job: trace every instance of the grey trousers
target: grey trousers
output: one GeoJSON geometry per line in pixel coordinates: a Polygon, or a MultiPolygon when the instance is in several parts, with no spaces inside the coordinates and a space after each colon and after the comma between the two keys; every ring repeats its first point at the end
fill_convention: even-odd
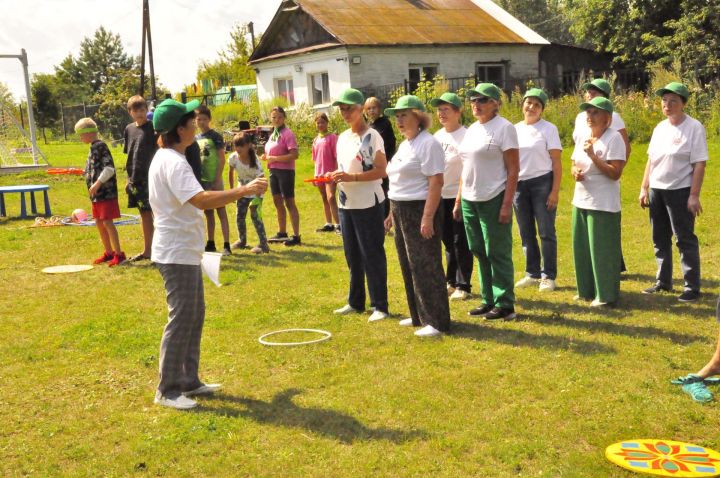
{"type": "Polygon", "coordinates": [[[205,313],[204,292],[200,265],[164,264],[157,263],[158,268],[163,278],[166,291],[168,310],[168,322],[165,327],[160,347],[159,371],[160,379],[156,395],[175,399],[183,392],[192,390],[202,385],[198,375],[200,352],[200,344],[205,313]]]}
{"type": "Polygon", "coordinates": [[[449,305],[442,260],[441,239],[442,235],[443,209],[439,206],[433,219],[434,235],[429,239],[425,239],[419,234],[425,201],[391,201],[391,212],[395,227],[395,242],[404,283],[409,310],[414,326],[429,325],[442,332],[447,332],[450,327],[449,305]]]}
{"type": "Polygon", "coordinates": [[[673,265],[672,254],[672,237],[675,236],[677,246],[680,253],[680,259],[684,280],[684,289],[700,293],[700,268],[699,245],[698,239],[694,232],[695,217],[688,211],[687,205],[691,188],[685,188],[674,190],[652,189],[649,193],[649,209],[656,260],[658,267],[656,278],[658,284],[668,288],[672,286],[673,265]]]}

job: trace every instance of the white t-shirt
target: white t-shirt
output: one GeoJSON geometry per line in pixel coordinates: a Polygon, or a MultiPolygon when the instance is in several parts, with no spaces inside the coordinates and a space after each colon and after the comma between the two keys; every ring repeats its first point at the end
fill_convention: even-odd
{"type": "Polygon", "coordinates": [[[671,190],[691,187],[693,171],[692,165],[699,162],[708,161],[708,151],[705,128],[700,122],[686,114],[684,121],[675,127],[667,119],[659,123],[654,129],[648,149],[650,165],[649,187],[653,188],[671,190]]]}
{"type": "MultiPolygon", "coordinates": [[[[337,141],[337,161],[339,170],[351,174],[360,173],[372,169],[378,151],[384,153],[384,143],[380,133],[369,127],[361,137],[349,129],[340,134],[337,141]]],[[[382,179],[377,179],[372,181],[342,182],[338,184],[339,194],[339,207],[347,209],[366,209],[384,201],[385,197],[382,187],[382,179]]]]}
{"type": "Polygon", "coordinates": [[[196,265],[200,264],[205,243],[204,238],[205,229],[203,212],[189,203],[189,199],[202,192],[203,188],[194,176],[192,169],[185,156],[172,149],[162,148],[156,152],[149,169],[149,198],[154,216],[154,229],[151,256],[153,262],[165,264],[175,264],[196,265]]]}
{"type": "Polygon", "coordinates": [[[450,133],[443,128],[437,131],[434,136],[443,147],[445,154],[445,161],[444,182],[441,195],[443,199],[447,199],[456,198],[462,173],[462,159],[459,153],[459,146],[464,138],[467,128],[461,125],[461,127],[450,133]]]}
{"type": "Polygon", "coordinates": [[[527,180],[539,177],[552,171],[552,160],[549,153],[550,150],[562,150],[562,146],[557,128],[555,125],[543,119],[541,119],[530,126],[524,122],[518,122],[515,127],[518,136],[520,169],[519,174],[519,180],[527,180]]]}
{"type": "MultiPolygon", "coordinates": [[[[581,111],[576,117],[574,130],[572,135],[574,143],[577,145],[580,137],[585,138],[589,137],[591,133],[590,128],[587,123],[587,116],[585,111],[581,111]]],[[[609,127],[617,131],[627,128],[621,116],[617,112],[613,111],[611,123],[609,127]]],[[[584,138],[581,143],[584,143],[584,138]]]]}
{"type": "MultiPolygon", "coordinates": [[[[575,162],[575,166],[583,171],[585,176],[584,180],[576,182],[572,204],[577,208],[610,212],[620,212],[621,208],[620,185],[620,180],[613,180],[601,172],[582,149],[587,137],[581,137],[575,147],[571,159],[575,162]]],[[[605,132],[594,144],[595,154],[604,161],[626,161],[625,144],[623,138],[616,130],[608,128],[605,132]]]]}
{"type": "MultiPolygon", "coordinates": [[[[249,165],[244,163],[240,160],[237,152],[233,152],[230,156],[228,162],[229,166],[234,169],[235,173],[236,173],[238,185],[244,186],[255,179],[265,176],[259,160],[257,160],[257,167],[254,168],[249,165]]],[[[244,196],[248,198],[253,198],[258,197],[255,195],[244,196]]],[[[261,194],[260,197],[264,197],[261,194]]]]}
{"type": "Polygon", "coordinates": [[[469,128],[460,147],[460,154],[463,160],[462,181],[462,198],[469,201],[487,201],[494,198],[505,189],[507,174],[503,154],[506,150],[519,148],[517,134],[513,124],[501,116],[497,116],[483,124],[476,121],[469,128]]]}
{"type": "Polygon", "coordinates": [[[442,146],[428,131],[424,130],[411,140],[403,140],[388,167],[387,172],[389,180],[389,198],[396,201],[427,200],[429,186],[428,177],[444,173],[445,167],[445,154],[442,146]]]}

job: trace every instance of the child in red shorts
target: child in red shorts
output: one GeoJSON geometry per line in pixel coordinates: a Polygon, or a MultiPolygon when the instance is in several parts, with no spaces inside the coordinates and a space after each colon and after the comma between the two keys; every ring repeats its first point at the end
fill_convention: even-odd
{"type": "Polygon", "coordinates": [[[108,146],[97,137],[98,129],[96,123],[90,118],[82,118],[75,124],[75,130],[83,143],[90,144],[90,150],[86,164],[84,173],[92,204],[92,214],[105,250],[103,255],[94,261],[94,264],[108,263],[111,268],[125,261],[126,257],[120,247],[118,232],[113,223],[113,219],[120,218],[116,177],[114,163],[108,146]]]}

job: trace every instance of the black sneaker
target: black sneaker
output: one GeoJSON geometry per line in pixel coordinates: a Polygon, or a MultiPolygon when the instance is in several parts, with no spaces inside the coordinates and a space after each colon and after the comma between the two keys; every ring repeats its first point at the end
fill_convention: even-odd
{"type": "Polygon", "coordinates": [[[316,232],[333,232],[335,229],[333,225],[329,223],[326,223],[325,225],[320,228],[316,229],[316,232]]]}
{"type": "Polygon", "coordinates": [[[677,299],[681,302],[693,302],[698,300],[700,296],[700,292],[696,291],[689,290],[685,290],[677,299]]]}
{"type": "Polygon", "coordinates": [[[653,294],[661,292],[672,292],[672,288],[671,287],[667,287],[659,284],[656,284],[642,291],[643,294],[653,294]]]}
{"type": "Polygon", "coordinates": [[[482,304],[481,306],[471,310],[468,313],[468,315],[473,316],[484,316],[492,311],[494,308],[493,306],[486,304],[482,304]]]}
{"type": "Polygon", "coordinates": [[[282,232],[278,232],[277,234],[269,238],[268,237],[268,242],[284,242],[289,240],[287,233],[282,232]]]}
{"type": "Polygon", "coordinates": [[[284,245],[287,246],[292,246],[301,245],[301,240],[300,236],[292,236],[291,238],[285,241],[284,240],[284,245]]]}
{"type": "Polygon", "coordinates": [[[205,248],[205,252],[216,252],[217,250],[214,241],[207,241],[205,248]]]}
{"type": "Polygon", "coordinates": [[[484,316],[486,320],[510,320],[515,318],[516,314],[513,308],[506,308],[496,307],[484,316]]]}

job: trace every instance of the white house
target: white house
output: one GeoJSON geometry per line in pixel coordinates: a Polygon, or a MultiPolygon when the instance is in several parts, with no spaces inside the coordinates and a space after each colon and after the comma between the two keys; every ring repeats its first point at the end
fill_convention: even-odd
{"type": "Polygon", "coordinates": [[[344,89],[351,86],[385,99],[391,89],[402,86],[412,90],[422,76],[429,79],[436,75],[463,80],[488,81],[508,90],[530,79],[555,89],[567,72],[562,63],[582,57],[582,67],[602,68],[588,63],[608,63],[592,52],[574,47],[561,46],[563,53],[559,54],[550,43],[490,0],[284,0],[249,60],[257,72],[258,99],[262,101],[278,96],[285,96],[291,104],[306,103],[318,108],[326,107],[344,89]]]}

